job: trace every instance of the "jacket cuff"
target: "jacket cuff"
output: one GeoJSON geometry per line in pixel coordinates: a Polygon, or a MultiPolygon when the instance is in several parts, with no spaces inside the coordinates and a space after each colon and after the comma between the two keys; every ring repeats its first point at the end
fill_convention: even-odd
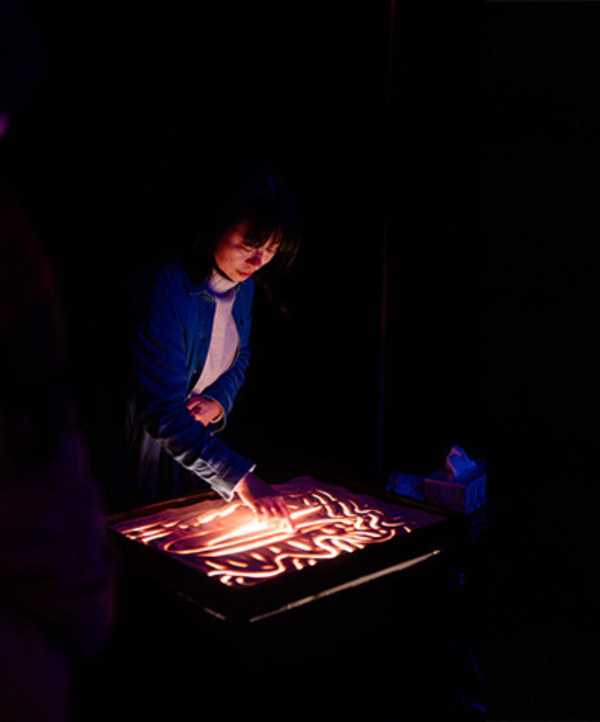
{"type": "Polygon", "coordinates": [[[227,468],[218,469],[213,466],[203,465],[203,468],[194,470],[197,475],[204,481],[210,485],[225,501],[231,502],[235,495],[235,488],[240,481],[249,473],[255,469],[256,465],[250,461],[245,459],[236,453],[232,453],[227,460],[227,468]]]}

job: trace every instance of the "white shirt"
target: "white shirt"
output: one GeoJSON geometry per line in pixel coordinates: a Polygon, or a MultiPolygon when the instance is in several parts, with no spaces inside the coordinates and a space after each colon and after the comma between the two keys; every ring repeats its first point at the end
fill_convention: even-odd
{"type": "Polygon", "coordinates": [[[236,294],[235,289],[236,283],[226,278],[215,271],[208,282],[210,294],[215,298],[216,306],[212,332],[207,358],[202,373],[193,390],[192,394],[199,395],[229,369],[235,360],[239,344],[239,336],[231,313],[236,294]]]}

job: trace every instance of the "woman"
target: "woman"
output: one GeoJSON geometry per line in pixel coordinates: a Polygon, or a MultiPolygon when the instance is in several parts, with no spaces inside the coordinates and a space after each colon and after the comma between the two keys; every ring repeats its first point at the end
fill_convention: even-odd
{"type": "Polygon", "coordinates": [[[205,178],[182,237],[192,242],[160,258],[138,278],[134,299],[134,331],[132,336],[133,392],[128,417],[130,477],[135,483],[138,499],[145,502],[171,498],[209,485],[228,501],[236,496],[260,514],[291,524],[285,503],[272,487],[254,474],[254,464],[225,445],[216,434],[223,429],[248,367],[252,301],[255,277],[272,296],[268,270],[276,277],[292,263],[297,251],[299,239],[295,209],[289,189],[276,169],[261,160],[252,160],[205,178]]]}

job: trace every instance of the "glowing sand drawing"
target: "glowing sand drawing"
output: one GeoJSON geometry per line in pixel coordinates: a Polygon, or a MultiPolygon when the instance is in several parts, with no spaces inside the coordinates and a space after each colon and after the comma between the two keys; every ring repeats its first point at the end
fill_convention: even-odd
{"type": "Polygon", "coordinates": [[[360,495],[339,487],[320,484],[309,476],[275,486],[285,499],[295,526],[295,531],[262,520],[240,502],[205,501],[181,508],[167,509],[151,516],[124,521],[112,526],[115,530],[134,540],[178,557],[209,575],[230,586],[251,586],[279,575],[313,566],[321,561],[359,550],[371,544],[386,542],[399,533],[410,533],[414,528],[437,521],[437,517],[413,508],[393,506],[369,496],[360,495]]]}

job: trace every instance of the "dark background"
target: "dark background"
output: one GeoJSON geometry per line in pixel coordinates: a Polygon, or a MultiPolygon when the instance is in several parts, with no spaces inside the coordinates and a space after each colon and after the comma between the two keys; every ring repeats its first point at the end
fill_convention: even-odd
{"type": "MultiPolygon", "coordinates": [[[[484,331],[485,259],[480,167],[477,163],[483,125],[480,80],[473,27],[457,8],[397,3],[391,44],[390,3],[376,0],[198,3],[56,2],[24,1],[40,29],[45,53],[45,77],[34,99],[18,113],[0,148],[6,178],[18,192],[57,269],[68,322],[71,370],[79,414],[100,480],[109,484],[121,471],[111,450],[114,438],[111,392],[121,381],[115,335],[115,298],[123,281],[167,242],[184,195],[204,157],[216,148],[254,148],[271,156],[283,169],[296,191],[304,222],[304,246],[288,285],[289,315],[282,315],[257,292],[254,313],[252,365],[223,437],[232,447],[258,462],[258,469],[303,467],[337,473],[363,483],[384,483],[391,471],[426,474],[440,467],[453,444],[461,446],[473,457],[487,459],[491,432],[484,411],[484,331]],[[381,323],[384,270],[387,277],[384,392],[385,424],[379,425],[381,374],[381,323]]],[[[493,399],[502,401],[505,387],[493,379],[493,399]]]]}
{"type": "Polygon", "coordinates": [[[589,672],[596,656],[597,620],[596,570],[598,487],[596,480],[598,438],[597,391],[598,265],[598,170],[600,158],[600,7],[593,3],[495,3],[486,5],[487,41],[485,141],[486,147],[486,234],[488,246],[486,406],[496,462],[490,494],[490,528],[494,542],[490,577],[490,677],[494,680],[493,719],[548,720],[585,720],[597,717],[597,692],[589,682],[589,672]]]}
{"type": "Polygon", "coordinates": [[[233,447],[264,465],[308,464],[372,483],[384,481],[391,471],[427,473],[439,468],[455,443],[477,458],[486,458],[482,403],[481,233],[472,194],[473,74],[464,61],[466,35],[456,12],[437,11],[434,23],[425,9],[398,7],[391,39],[391,4],[383,1],[195,4],[175,1],[167,6],[134,2],[44,3],[25,1],[42,32],[46,62],[44,81],[35,98],[15,119],[4,161],[58,270],[70,328],[71,358],[81,417],[100,462],[106,463],[107,412],[105,386],[118,383],[118,368],[106,356],[113,347],[111,305],[120,283],[167,241],[182,199],[206,153],[218,148],[254,148],[272,157],[283,168],[297,194],[304,225],[304,247],[287,288],[291,314],[282,316],[258,294],[254,313],[253,362],[224,436],[233,447]],[[386,250],[385,425],[379,423],[381,321],[385,238],[386,250]]]}
{"type": "Polygon", "coordinates": [[[596,695],[587,673],[596,660],[597,365],[594,353],[597,331],[598,172],[600,157],[600,9],[594,3],[490,2],[485,7],[487,64],[485,78],[477,23],[467,12],[423,3],[396,4],[391,83],[387,72],[390,4],[378,1],[229,3],[208,9],[194,3],[172,2],[158,9],[136,2],[34,2],[24,2],[41,28],[46,54],[46,77],[34,100],[18,114],[0,149],[6,177],[19,192],[58,270],[69,323],[72,367],[81,417],[94,448],[102,447],[106,432],[100,388],[107,382],[106,345],[110,346],[111,304],[120,282],[165,240],[181,192],[208,148],[250,144],[275,157],[296,189],[304,217],[305,245],[289,285],[291,314],[285,318],[256,297],[253,364],[226,433],[232,445],[263,463],[307,463],[368,482],[396,471],[426,473],[440,466],[453,443],[477,458],[495,457],[491,484],[490,637],[489,677],[493,680],[492,719],[591,719],[596,695]],[[389,240],[383,461],[378,457],[379,358],[384,224],[389,240]]]}

